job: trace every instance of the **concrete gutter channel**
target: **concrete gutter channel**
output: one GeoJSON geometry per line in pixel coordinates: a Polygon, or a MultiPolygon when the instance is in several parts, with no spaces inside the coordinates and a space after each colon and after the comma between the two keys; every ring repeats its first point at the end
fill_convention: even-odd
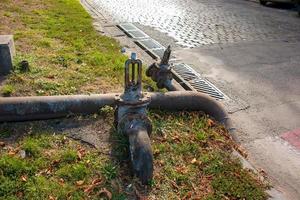
{"type": "MultiPolygon", "coordinates": [[[[81,95],[59,96],[21,97],[12,97],[0,98],[0,122],[24,121],[29,120],[39,120],[63,117],[67,116],[72,113],[79,114],[89,114],[97,112],[101,108],[105,106],[116,107],[116,96],[120,96],[122,94],[99,94],[95,95],[81,95]]],[[[178,83],[183,87],[177,85],[168,79],[168,83],[162,85],[170,90],[181,90],[163,93],[148,93],[151,99],[149,104],[149,108],[160,109],[164,109],[172,111],[188,110],[189,111],[201,111],[211,116],[226,127],[234,139],[238,142],[235,134],[235,130],[227,113],[220,102],[215,99],[221,100],[209,89],[214,89],[222,95],[212,84],[205,82],[209,86],[204,87],[206,94],[201,93],[191,86],[191,84],[182,77],[171,70],[172,73],[177,75],[176,77],[182,81],[178,83]],[[193,91],[185,91],[180,89],[182,88],[186,88],[193,91]]],[[[144,37],[148,37],[147,42],[152,40],[145,34],[135,32],[136,35],[141,35],[137,43],[142,43],[150,55],[151,56],[157,56],[164,61],[162,53],[166,48],[158,43],[149,43],[148,48],[144,37]],[[149,49],[149,45],[153,45],[153,49],[149,49]]],[[[255,169],[241,154],[234,150],[233,156],[240,158],[245,167],[249,168],[255,171],[255,169]]],[[[284,199],[278,191],[273,189],[268,193],[275,199],[284,199]]],[[[91,12],[96,12],[91,5],[84,1],[82,1],[83,5],[91,12]]],[[[97,18],[106,19],[99,13],[97,13],[97,18]]],[[[133,33],[129,34],[127,31],[127,35],[133,37],[133,33]]],[[[169,54],[168,59],[169,61],[170,56],[169,54]]],[[[166,65],[167,63],[160,63],[166,65]]],[[[194,76],[198,74],[191,74],[194,76]]],[[[124,26],[118,26],[124,28],[124,26]]]]}

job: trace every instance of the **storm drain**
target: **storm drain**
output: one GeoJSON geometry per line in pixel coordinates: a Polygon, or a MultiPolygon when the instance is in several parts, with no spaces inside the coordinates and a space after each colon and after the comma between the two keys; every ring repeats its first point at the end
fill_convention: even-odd
{"type": "Polygon", "coordinates": [[[165,46],[164,48],[160,43],[155,40],[151,38],[145,33],[134,25],[135,24],[129,23],[118,24],[117,26],[130,37],[134,39],[136,44],[146,51],[151,57],[155,59],[158,58],[162,58],[165,50],[165,46]]]}
{"type": "Polygon", "coordinates": [[[211,83],[205,79],[201,77],[201,75],[188,65],[183,63],[176,64],[175,63],[173,69],[172,67],[173,72],[177,77],[181,79],[182,83],[180,84],[185,84],[185,86],[192,90],[204,93],[218,100],[222,100],[226,98],[225,94],[224,94],[211,83]]]}
{"type": "MultiPolygon", "coordinates": [[[[201,77],[201,75],[188,65],[183,63],[175,63],[172,69],[172,72],[179,83],[186,89],[201,92],[207,94],[212,97],[218,100],[222,100],[228,98],[218,89],[211,83],[205,79],[201,77]]],[[[158,58],[162,58],[166,48],[159,43],[155,40],[151,38],[141,30],[131,23],[118,24],[118,27],[123,31],[130,37],[134,39],[136,44],[146,51],[149,55],[155,59],[158,58]]]]}
{"type": "Polygon", "coordinates": [[[151,57],[155,59],[158,58],[162,59],[165,49],[165,47],[164,47],[159,43],[155,40],[151,38],[147,38],[149,39],[137,40],[136,39],[135,43],[147,52],[151,57]]]}
{"type": "Polygon", "coordinates": [[[134,25],[131,23],[123,23],[125,24],[121,24],[117,25],[120,29],[124,31],[128,36],[134,39],[141,39],[148,38],[150,37],[134,25]]]}

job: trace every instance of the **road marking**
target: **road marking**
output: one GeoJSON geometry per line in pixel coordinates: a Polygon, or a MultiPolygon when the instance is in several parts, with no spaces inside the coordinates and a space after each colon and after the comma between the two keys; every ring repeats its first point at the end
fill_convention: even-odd
{"type": "Polygon", "coordinates": [[[297,129],[289,132],[287,132],[281,135],[281,138],[285,140],[293,146],[297,148],[296,149],[300,151],[300,128],[297,129]]]}

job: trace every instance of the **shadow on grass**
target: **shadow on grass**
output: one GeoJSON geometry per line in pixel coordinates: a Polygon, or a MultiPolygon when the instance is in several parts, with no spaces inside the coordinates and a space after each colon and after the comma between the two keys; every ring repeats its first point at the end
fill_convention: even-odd
{"type": "Polygon", "coordinates": [[[78,141],[83,145],[87,145],[93,148],[96,148],[99,155],[105,158],[100,165],[103,166],[99,172],[101,176],[106,177],[109,186],[106,188],[111,188],[114,199],[137,199],[147,196],[151,190],[151,187],[141,185],[132,172],[129,154],[128,139],[123,135],[118,133],[111,122],[113,121],[111,114],[103,114],[102,116],[88,116],[84,117],[80,116],[75,116],[62,119],[45,120],[30,122],[6,123],[0,124],[0,141],[4,141],[7,146],[16,146],[25,139],[33,137],[46,135],[50,137],[55,136],[64,135],[78,141]]]}

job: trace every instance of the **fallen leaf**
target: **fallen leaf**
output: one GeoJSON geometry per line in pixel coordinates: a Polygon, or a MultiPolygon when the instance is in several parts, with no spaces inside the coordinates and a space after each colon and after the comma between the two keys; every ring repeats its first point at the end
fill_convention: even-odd
{"type": "Polygon", "coordinates": [[[259,173],[264,177],[267,177],[267,174],[265,170],[263,169],[259,169],[259,173]]]}
{"type": "Polygon", "coordinates": [[[48,198],[50,199],[48,200],[54,200],[58,199],[50,195],[48,198]]]}
{"type": "Polygon", "coordinates": [[[173,181],[172,180],[170,181],[172,185],[175,189],[179,190],[179,188],[177,184],[173,181]]]}
{"type": "Polygon", "coordinates": [[[76,181],[76,185],[79,186],[83,185],[84,181],[85,180],[78,180],[80,181],[76,181]]]}
{"type": "Polygon", "coordinates": [[[182,199],[182,200],[186,200],[191,199],[192,195],[192,192],[191,191],[187,193],[182,199]]]}
{"type": "Polygon", "coordinates": [[[8,153],[9,156],[13,156],[17,153],[13,150],[10,150],[8,153]]]}
{"type": "Polygon", "coordinates": [[[22,175],[21,178],[21,179],[23,182],[27,182],[27,178],[28,179],[26,175],[22,175]]]}
{"type": "Polygon", "coordinates": [[[161,152],[157,149],[155,149],[153,153],[153,155],[157,155],[161,152]]]}
{"type": "Polygon", "coordinates": [[[109,200],[112,199],[112,193],[105,188],[103,188],[103,190],[102,188],[98,194],[99,195],[104,194],[109,200]]]}
{"type": "Polygon", "coordinates": [[[62,187],[63,186],[65,182],[63,178],[61,178],[59,179],[59,183],[62,187]]]}
{"type": "Polygon", "coordinates": [[[24,195],[23,192],[17,192],[18,199],[19,197],[21,200],[24,195]]]}
{"type": "Polygon", "coordinates": [[[208,119],[207,122],[208,126],[211,127],[215,125],[215,123],[212,119],[208,119]]]}
{"type": "Polygon", "coordinates": [[[92,182],[92,184],[95,184],[102,183],[102,179],[100,178],[96,178],[98,179],[94,179],[92,182]]]}
{"type": "Polygon", "coordinates": [[[51,166],[55,166],[60,163],[60,160],[58,159],[54,160],[53,160],[51,164],[51,166]]]}
{"type": "Polygon", "coordinates": [[[50,79],[54,79],[56,77],[53,75],[47,75],[49,76],[45,76],[50,79]]]}
{"type": "Polygon", "coordinates": [[[0,147],[4,147],[5,145],[5,143],[1,141],[0,142],[0,147]]]}
{"type": "Polygon", "coordinates": [[[172,141],[173,140],[176,142],[180,142],[181,141],[179,136],[176,135],[172,137],[172,141]]]}
{"type": "Polygon", "coordinates": [[[77,151],[77,155],[80,161],[85,155],[85,149],[81,148],[77,151]]]}
{"type": "Polygon", "coordinates": [[[243,157],[247,158],[248,156],[247,152],[241,145],[237,145],[236,149],[243,157]]]}
{"type": "Polygon", "coordinates": [[[53,169],[50,167],[48,169],[47,168],[45,172],[48,176],[49,175],[51,174],[53,169]]]}
{"type": "Polygon", "coordinates": [[[195,159],[194,157],[190,163],[193,164],[195,164],[197,161],[196,157],[195,159]]]}
{"type": "Polygon", "coordinates": [[[102,179],[98,178],[100,179],[96,179],[92,181],[91,185],[88,185],[86,189],[84,189],[84,193],[88,193],[87,194],[91,192],[94,188],[102,183],[102,179]]]}
{"type": "Polygon", "coordinates": [[[163,166],[165,163],[165,161],[163,160],[159,160],[158,162],[159,166],[163,166]]]}
{"type": "Polygon", "coordinates": [[[182,174],[186,174],[188,171],[187,167],[183,166],[181,167],[177,167],[176,170],[177,172],[182,174]]]}

